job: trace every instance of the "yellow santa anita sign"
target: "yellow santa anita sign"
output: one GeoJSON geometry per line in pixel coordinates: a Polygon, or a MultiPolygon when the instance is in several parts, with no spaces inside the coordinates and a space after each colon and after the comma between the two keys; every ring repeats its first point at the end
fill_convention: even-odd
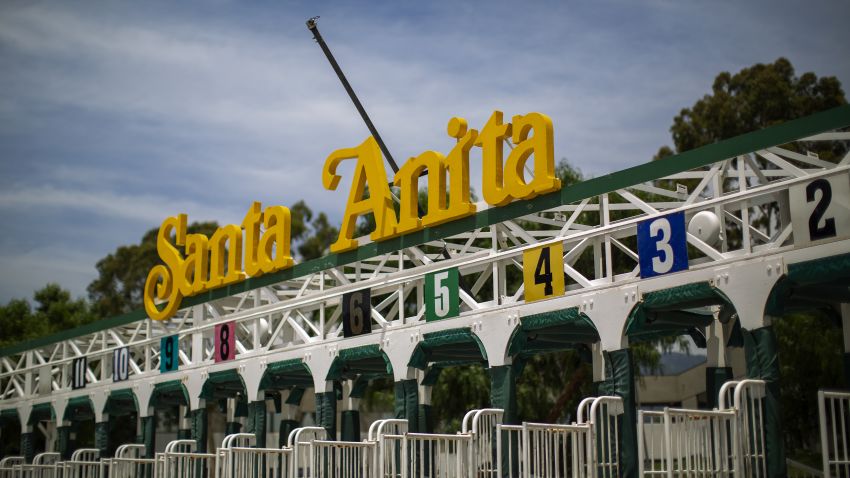
{"type": "MultiPolygon", "coordinates": [[[[376,225],[369,238],[378,242],[469,216],[476,212],[475,204],[470,201],[469,156],[473,147],[481,148],[483,200],[492,206],[503,206],[515,200],[528,199],[560,189],[561,183],[555,175],[552,120],[540,112],[514,116],[511,123],[503,123],[503,112],[495,111],[480,131],[469,129],[465,119],[455,117],[448,122],[447,134],[458,141],[447,155],[434,151],[426,151],[408,160],[394,176],[393,183],[399,190],[400,208],[396,215],[381,152],[375,139],[371,136],[358,146],[334,151],[325,161],[322,174],[323,187],[336,191],[342,178],[336,173],[340,162],[351,159],[356,160],[347,202],[338,238],[329,248],[333,254],[358,248],[358,242],[353,236],[358,217],[372,212],[376,225]],[[419,216],[418,177],[428,170],[427,215],[419,216]],[[533,178],[526,179],[524,170],[529,158],[533,159],[533,178]],[[505,160],[503,145],[508,137],[515,145],[505,160]]],[[[168,320],[179,308],[183,298],[244,280],[291,267],[294,262],[290,254],[290,210],[282,205],[263,208],[259,202],[254,202],[240,225],[222,226],[210,237],[200,234],[187,234],[187,215],[181,214],[164,219],[157,236],[157,252],[164,264],[155,266],[149,271],[144,290],[144,303],[147,314],[154,320],[168,320]]]]}

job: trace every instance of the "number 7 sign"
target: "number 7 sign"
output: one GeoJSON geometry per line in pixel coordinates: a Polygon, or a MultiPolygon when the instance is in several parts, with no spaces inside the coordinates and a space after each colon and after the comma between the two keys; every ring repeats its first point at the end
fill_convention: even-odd
{"type": "Polygon", "coordinates": [[[432,321],[459,316],[459,274],[458,269],[454,268],[446,270],[427,274],[425,278],[425,297],[426,321],[432,321]]]}

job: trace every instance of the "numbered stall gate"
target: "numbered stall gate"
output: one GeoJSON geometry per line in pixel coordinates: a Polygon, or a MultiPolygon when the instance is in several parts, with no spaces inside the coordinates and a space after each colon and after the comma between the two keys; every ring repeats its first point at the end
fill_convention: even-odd
{"type": "Polygon", "coordinates": [[[472,436],[467,434],[439,434],[407,433],[404,437],[402,451],[402,456],[407,457],[408,463],[402,469],[402,478],[429,478],[433,477],[448,478],[465,478],[473,476],[472,460],[469,454],[472,444],[472,436]]]}
{"type": "Polygon", "coordinates": [[[662,411],[638,411],[638,422],[639,476],[662,476],[666,477],[683,476],[706,477],[752,477],[747,473],[740,473],[739,444],[737,430],[737,413],[731,410],[713,411],[666,408],[662,411]]]}
{"type": "Polygon", "coordinates": [[[766,444],[765,429],[765,409],[766,383],[762,380],[747,379],[738,381],[727,381],[720,389],[718,400],[718,404],[721,410],[734,410],[736,414],[736,430],[738,442],[736,457],[739,461],[735,466],[744,476],[756,478],[767,476],[766,444]]]}
{"type": "Polygon", "coordinates": [[[497,477],[524,478],[588,478],[590,467],[586,464],[589,454],[587,450],[591,428],[591,424],[546,424],[525,422],[521,425],[497,425],[498,433],[504,438],[498,442],[497,477]]]}
{"type": "Polygon", "coordinates": [[[20,470],[19,478],[60,478],[57,464],[60,460],[60,454],[55,452],[44,452],[36,455],[33,460],[33,464],[24,464],[15,468],[20,470]]]}
{"type": "Polygon", "coordinates": [[[471,435],[469,457],[474,476],[481,477],[495,477],[497,472],[498,452],[498,427],[501,423],[504,413],[503,409],[476,409],[466,413],[462,421],[461,434],[471,435]]]}
{"type": "Polygon", "coordinates": [[[25,464],[24,458],[19,456],[10,456],[3,458],[0,462],[0,478],[11,478],[15,476],[15,467],[25,464]]]}
{"type": "Polygon", "coordinates": [[[313,467],[313,462],[311,454],[311,443],[316,440],[325,440],[327,436],[326,430],[321,427],[303,427],[292,430],[289,436],[287,447],[290,451],[291,455],[291,476],[308,478],[316,475],[317,471],[313,467]]]}
{"type": "Polygon", "coordinates": [[[197,444],[195,440],[175,440],[167,444],[164,452],[155,454],[155,478],[214,478],[216,470],[216,454],[200,453],[195,452],[197,444]]]}
{"type": "Polygon", "coordinates": [[[585,449],[588,455],[585,459],[589,469],[589,476],[606,478],[619,476],[620,431],[622,418],[624,411],[622,398],[615,396],[603,396],[599,397],[589,397],[582,400],[577,408],[577,424],[588,424],[590,428],[585,449]]]}
{"type": "Polygon", "coordinates": [[[850,424],[850,392],[844,391],[830,391],[820,390],[818,394],[818,402],[823,470],[823,477],[828,478],[850,476],[850,424]]]}
{"type": "Polygon", "coordinates": [[[100,450],[83,448],[74,451],[69,461],[61,462],[57,462],[57,468],[61,469],[62,478],[99,478],[101,463],[99,459],[100,450]]]}
{"type": "Polygon", "coordinates": [[[366,439],[377,444],[377,451],[375,455],[375,464],[373,468],[374,473],[377,478],[399,478],[403,475],[402,466],[406,461],[402,457],[404,434],[407,433],[408,423],[406,419],[386,419],[373,422],[370,426],[366,439]]]}
{"type": "Polygon", "coordinates": [[[291,476],[291,449],[253,448],[256,438],[254,434],[233,434],[226,437],[218,451],[217,470],[216,478],[238,478],[242,477],[257,478],[282,478],[291,476]]]}
{"type": "Polygon", "coordinates": [[[109,458],[101,460],[101,478],[152,478],[154,473],[155,458],[145,458],[145,446],[138,444],[126,444],[118,447],[113,458],[109,458]]]}

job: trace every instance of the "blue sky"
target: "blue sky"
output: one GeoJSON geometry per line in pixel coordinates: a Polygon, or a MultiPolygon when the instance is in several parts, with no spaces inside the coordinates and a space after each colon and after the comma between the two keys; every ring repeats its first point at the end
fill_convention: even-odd
{"type": "MultiPolygon", "coordinates": [[[[233,2],[229,1],[139,2],[49,2],[5,0],[0,4],[0,302],[25,297],[51,280],[81,296],[96,273],[95,262],[120,245],[134,243],[168,216],[185,211],[191,219],[238,223],[252,201],[290,206],[301,198],[339,223],[348,179],[337,193],[321,187],[321,166],[330,151],[359,144],[369,134],[303,22],[320,14],[319,27],[398,162],[429,149],[447,151],[452,143],[444,131],[449,117],[462,116],[478,129],[495,108],[510,116],[538,110],[554,118],[556,155],[568,158],[587,175],[599,175],[648,161],[661,145],[670,143],[668,130],[674,114],[709,91],[714,75],[785,56],[802,72],[837,76],[848,89],[850,73],[848,57],[850,1],[717,1],[405,2],[233,2]]],[[[473,186],[480,190],[479,168],[473,155],[473,186]]]]}

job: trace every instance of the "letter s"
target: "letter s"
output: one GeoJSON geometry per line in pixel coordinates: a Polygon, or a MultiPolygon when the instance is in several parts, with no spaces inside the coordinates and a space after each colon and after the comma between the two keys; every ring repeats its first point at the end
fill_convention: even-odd
{"type": "Polygon", "coordinates": [[[172,228],[176,230],[176,244],[181,245],[185,242],[187,217],[184,213],[164,220],[157,235],[157,252],[165,265],[156,265],[150,270],[145,283],[143,300],[146,312],[153,320],[165,320],[171,317],[179,308],[182,298],[180,291],[181,285],[178,281],[185,281],[181,274],[183,259],[179,250],[169,240],[172,228]],[[165,301],[165,307],[160,310],[156,304],[156,300],[165,301]]]}

